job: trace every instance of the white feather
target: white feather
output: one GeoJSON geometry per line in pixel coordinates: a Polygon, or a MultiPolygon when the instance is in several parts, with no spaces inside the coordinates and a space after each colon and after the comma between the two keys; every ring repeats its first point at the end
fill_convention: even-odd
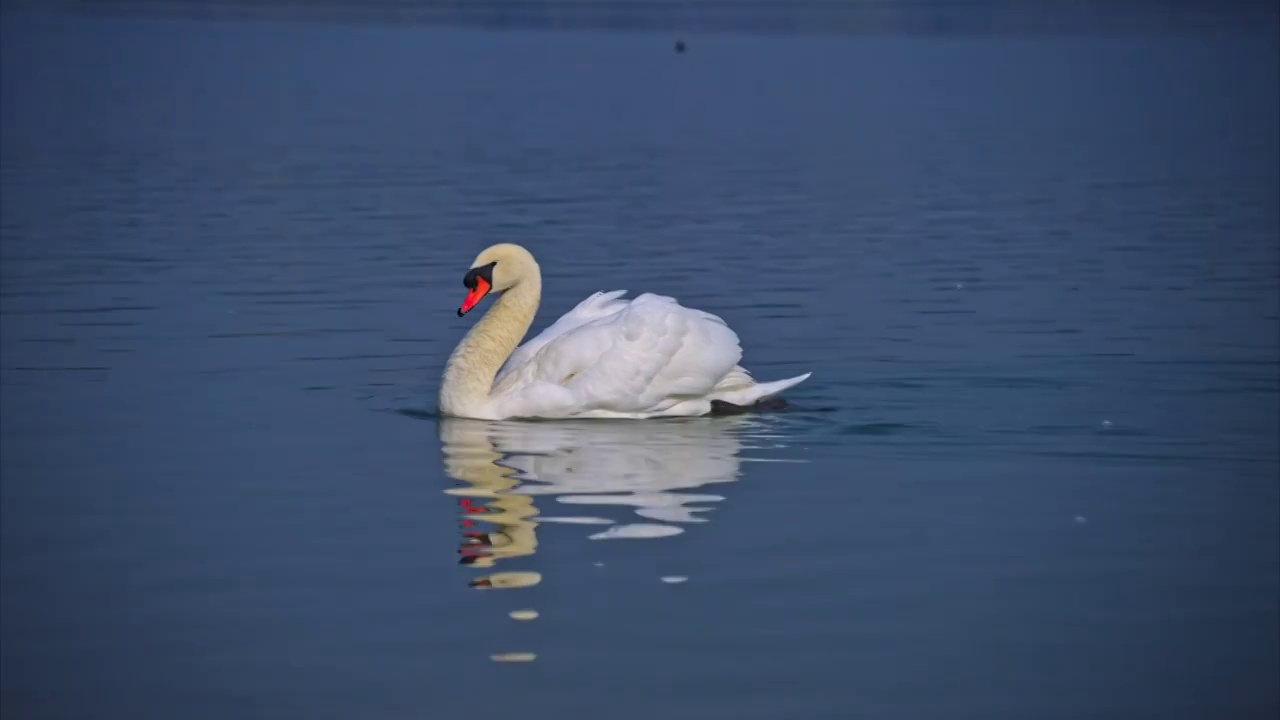
{"type": "Polygon", "coordinates": [[[716,315],[682,306],[673,298],[645,293],[630,301],[618,299],[625,291],[594,294],[510,356],[496,382],[491,397],[498,414],[507,417],[648,417],[668,415],[700,415],[710,411],[710,400],[719,399],[741,405],[750,404],[807,378],[803,376],[776,389],[754,383],[747,372],[737,365],[743,355],[738,336],[716,315]]]}

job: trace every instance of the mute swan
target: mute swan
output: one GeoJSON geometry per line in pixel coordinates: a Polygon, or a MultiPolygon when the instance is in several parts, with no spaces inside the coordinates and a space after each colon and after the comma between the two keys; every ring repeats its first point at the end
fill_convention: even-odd
{"type": "Polygon", "coordinates": [[[625,290],[593,294],[521,347],[516,347],[531,325],[541,300],[541,273],[533,256],[520,245],[503,243],[482,250],[463,279],[468,292],[457,313],[461,318],[489,293],[500,293],[492,307],[461,341],[448,359],[438,401],[442,415],[489,420],[516,418],[639,418],[706,415],[714,410],[731,411],[760,402],[806,380],[810,374],[759,384],[738,364],[742,354],[737,335],[718,316],[681,306],[672,298],[645,293],[630,301],[620,299],[625,290]]]}

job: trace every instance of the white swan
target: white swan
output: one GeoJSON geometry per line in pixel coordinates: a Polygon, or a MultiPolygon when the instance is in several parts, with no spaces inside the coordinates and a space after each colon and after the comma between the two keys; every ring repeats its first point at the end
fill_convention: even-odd
{"type": "Polygon", "coordinates": [[[501,293],[491,309],[462,339],[447,362],[439,397],[439,409],[443,415],[488,420],[515,418],[639,418],[706,415],[712,411],[750,406],[806,380],[811,373],[773,382],[756,383],[738,363],[742,354],[738,337],[718,316],[681,306],[672,298],[644,293],[631,301],[619,299],[625,290],[593,294],[523,346],[516,348],[533,321],[541,299],[541,270],[531,254],[520,245],[501,243],[479,253],[463,281],[469,291],[457,314],[462,317],[488,293],[501,293]]]}

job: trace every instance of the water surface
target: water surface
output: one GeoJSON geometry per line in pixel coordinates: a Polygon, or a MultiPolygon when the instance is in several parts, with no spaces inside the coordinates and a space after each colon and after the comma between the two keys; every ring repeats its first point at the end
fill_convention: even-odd
{"type": "Polygon", "coordinates": [[[6,717],[446,717],[493,710],[533,717],[1272,717],[1277,709],[1280,461],[1280,188],[1275,13],[1255,12],[1167,29],[1158,5],[1149,21],[1067,32],[695,34],[678,56],[667,33],[485,32],[420,24],[352,24],[14,14],[3,16],[0,290],[0,504],[3,703],[6,717]],[[437,419],[430,411],[446,356],[475,318],[456,319],[463,272],[480,248],[501,240],[531,247],[546,272],[539,329],[597,289],[664,293],[724,317],[743,339],[746,366],[763,380],[815,372],[790,395],[796,411],[769,417],[641,423],[487,423],[437,419]]]}

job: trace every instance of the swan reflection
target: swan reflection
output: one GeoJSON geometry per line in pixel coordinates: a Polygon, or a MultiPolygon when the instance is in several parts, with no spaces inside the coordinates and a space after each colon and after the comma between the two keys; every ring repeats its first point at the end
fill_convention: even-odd
{"type": "MultiPolygon", "coordinates": [[[[462,512],[463,536],[460,562],[482,568],[537,552],[539,523],[570,523],[590,526],[589,539],[654,538],[680,534],[687,525],[708,522],[708,515],[724,497],[715,487],[738,480],[743,450],[783,446],[775,429],[758,417],[658,421],[494,422],[443,417],[439,423],[445,473],[465,484],[445,491],[457,497],[462,512]]],[[[542,579],[535,573],[496,573],[471,581],[476,588],[525,587],[542,579]]]]}

